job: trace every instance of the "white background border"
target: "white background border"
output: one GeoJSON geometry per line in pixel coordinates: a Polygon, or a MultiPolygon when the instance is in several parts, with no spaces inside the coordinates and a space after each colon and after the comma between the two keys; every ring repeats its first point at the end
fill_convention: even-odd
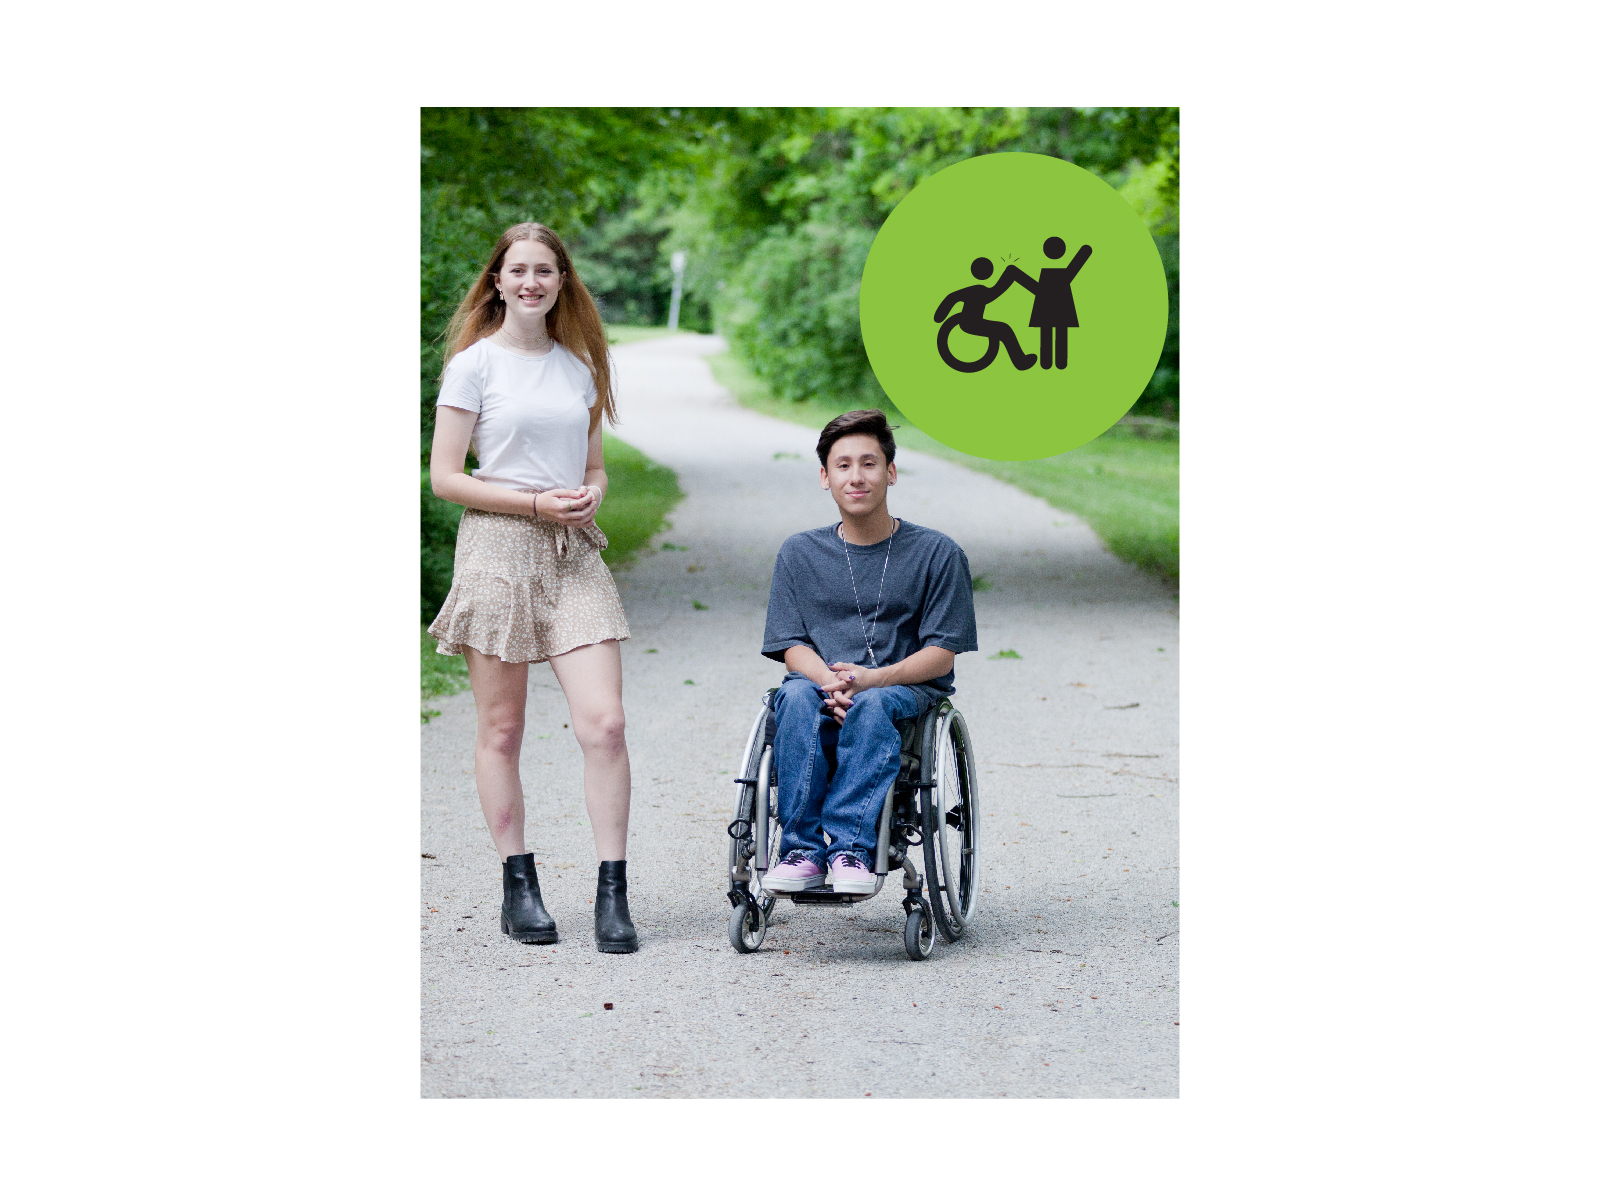
{"type": "Polygon", "coordinates": [[[1282,9],[1150,5],[1102,17],[1052,5],[613,6],[568,11],[361,6],[87,8],[22,20],[7,88],[13,140],[6,306],[11,342],[13,672],[8,697],[13,1069],[24,1193],[79,1193],[116,1181],[168,1193],[466,1193],[471,1186],[825,1187],[940,1186],[1223,1190],[1244,1195],[1554,1193],[1565,1189],[1595,1045],[1585,958],[1595,784],[1578,772],[1593,730],[1593,304],[1593,153],[1578,129],[1581,38],[1555,4],[1496,19],[1425,5],[1282,9]],[[901,1102],[876,1118],[827,1103],[424,1102],[416,1099],[416,110],[421,103],[711,103],[733,98],[846,102],[1136,100],[1183,105],[1185,240],[1184,1056],[1182,1101],[901,1102]]]}

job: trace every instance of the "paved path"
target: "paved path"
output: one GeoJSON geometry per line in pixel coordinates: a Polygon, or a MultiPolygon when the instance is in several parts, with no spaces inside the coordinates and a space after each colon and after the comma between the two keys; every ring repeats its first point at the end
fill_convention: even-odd
{"type": "Polygon", "coordinates": [[[677,470],[686,495],[662,539],[688,549],[653,553],[617,576],[634,637],[622,647],[634,791],[630,857],[631,902],[643,948],[629,957],[593,951],[594,853],[581,799],[581,760],[549,667],[533,667],[523,771],[544,893],[563,937],[558,946],[519,946],[498,932],[499,869],[474,793],[471,694],[435,701],[443,714],[423,729],[422,897],[422,1093],[426,1096],[1177,1096],[1178,1075],[1177,607],[1171,590],[1109,555],[1083,523],[997,481],[927,455],[903,450],[891,511],[954,536],[992,588],[975,594],[981,651],[957,659],[957,701],[970,722],[980,765],[982,896],[972,933],[917,964],[904,956],[898,888],[851,909],[778,907],[761,953],[737,956],[726,941],[725,861],[733,766],[762,693],[783,671],[758,654],[771,564],[784,536],[837,518],[816,477],[815,432],[742,409],[714,382],[702,356],[723,348],[718,338],[682,335],[617,348],[622,438],[677,470]],[[1005,648],[1021,659],[989,660],[1005,648]]]}

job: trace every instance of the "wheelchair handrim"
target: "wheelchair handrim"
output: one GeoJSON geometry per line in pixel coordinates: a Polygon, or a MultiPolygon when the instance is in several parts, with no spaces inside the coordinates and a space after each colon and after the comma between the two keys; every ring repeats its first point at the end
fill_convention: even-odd
{"type": "MultiPolygon", "coordinates": [[[[765,701],[761,710],[752,725],[739,760],[740,766],[740,778],[752,778],[755,764],[752,760],[752,749],[765,723],[768,713],[765,701]]],[[[748,784],[739,784],[742,799],[743,788],[748,784]]],[[[736,809],[736,819],[740,815],[736,809]]]]}
{"type": "MultiPolygon", "coordinates": [[[[767,700],[752,725],[739,761],[738,777],[742,779],[752,779],[756,777],[757,762],[752,760],[753,752],[768,715],[767,700]]],[[[737,782],[736,787],[736,797],[732,820],[752,822],[750,833],[753,847],[752,859],[754,859],[754,833],[755,787],[753,783],[737,782]]],[[[739,861],[740,838],[731,838],[728,863],[730,882],[736,881],[741,872],[739,861]]],[[[751,874],[752,860],[747,860],[744,870],[747,875],[751,874]]]]}
{"type": "Polygon", "coordinates": [[[976,775],[971,757],[971,743],[962,713],[953,708],[940,718],[935,740],[936,766],[935,810],[937,851],[940,861],[940,882],[945,885],[946,911],[963,930],[969,922],[976,906],[978,854],[978,806],[976,802],[976,775]],[[965,802],[964,828],[959,832],[949,825],[945,817],[951,809],[949,788],[955,785],[959,806],[965,802]],[[943,768],[948,760],[950,769],[943,768]]]}
{"type": "Polygon", "coordinates": [[[752,819],[755,838],[753,869],[759,874],[764,874],[769,867],[772,847],[768,844],[770,831],[770,784],[773,752],[772,746],[764,747],[756,775],[757,780],[754,810],[752,819]]]}

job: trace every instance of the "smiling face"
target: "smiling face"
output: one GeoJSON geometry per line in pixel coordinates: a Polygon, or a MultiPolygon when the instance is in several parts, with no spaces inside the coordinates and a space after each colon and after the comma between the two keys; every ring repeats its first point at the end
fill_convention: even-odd
{"type": "Polygon", "coordinates": [[[505,298],[508,309],[522,324],[545,317],[554,306],[564,278],[559,269],[555,251],[539,240],[528,238],[511,243],[503,260],[497,279],[499,289],[505,298]]]}
{"type": "Polygon", "coordinates": [[[896,468],[893,462],[887,462],[882,448],[876,437],[864,434],[855,434],[839,438],[830,448],[827,466],[820,469],[821,486],[830,491],[842,514],[857,518],[870,517],[885,506],[888,486],[896,480],[896,468]]]}

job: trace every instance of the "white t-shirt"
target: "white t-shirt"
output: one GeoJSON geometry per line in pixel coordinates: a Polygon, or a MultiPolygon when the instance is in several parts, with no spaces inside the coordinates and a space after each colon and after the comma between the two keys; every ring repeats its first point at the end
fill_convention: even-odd
{"type": "Polygon", "coordinates": [[[559,343],[541,357],[523,357],[483,338],[456,355],[446,367],[437,404],[478,413],[471,444],[480,465],[472,477],[511,489],[576,489],[582,485],[587,457],[590,412],[597,398],[595,383],[586,365],[559,343]]]}

